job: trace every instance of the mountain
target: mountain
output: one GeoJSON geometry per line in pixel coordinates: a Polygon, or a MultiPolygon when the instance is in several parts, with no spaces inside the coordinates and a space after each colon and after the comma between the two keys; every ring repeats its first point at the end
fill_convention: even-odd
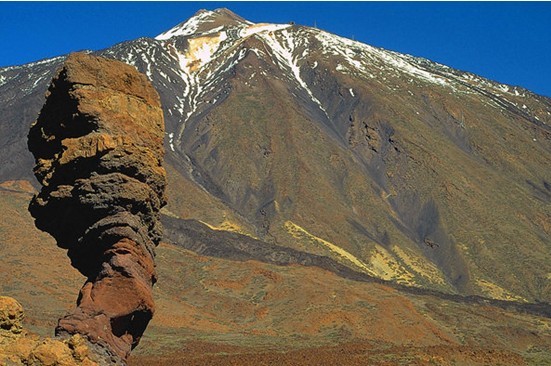
{"type": "MultiPolygon", "coordinates": [[[[315,298],[317,285],[329,292],[341,288],[357,291],[398,291],[391,304],[409,302],[418,310],[422,301],[432,310],[452,301],[455,317],[474,307],[471,324],[486,322],[480,304],[548,314],[551,287],[551,100],[519,87],[508,86],[426,60],[366,45],[316,29],[293,24],[253,24],[225,9],[198,11],[193,17],[156,37],[125,42],[94,53],[126,62],[146,74],[159,93],[164,110],[168,204],[163,217],[166,246],[159,248],[161,308],[176,316],[183,303],[195,318],[178,320],[201,326],[224,333],[236,324],[218,323],[217,311],[231,318],[230,309],[242,308],[243,293],[257,289],[250,297],[267,309],[284,309],[300,317],[303,304],[292,301],[297,288],[315,298]],[[198,281],[215,293],[205,297],[193,289],[194,300],[184,293],[198,285],[177,276],[199,276],[180,266],[201,267],[198,281]],[[215,273],[253,281],[247,289],[235,279],[214,279],[215,273]],[[252,280],[268,270],[266,289],[252,280]],[[281,282],[289,292],[269,297],[281,282]],[[208,296],[214,296],[219,308],[209,308],[208,296]]],[[[47,85],[65,56],[0,70],[0,174],[6,206],[20,214],[24,200],[15,199],[31,189],[33,160],[26,146],[28,130],[42,106],[47,85]]],[[[343,340],[349,332],[359,339],[366,335],[351,319],[362,311],[386,318],[390,315],[359,307],[356,296],[335,323],[349,326],[323,330],[326,337],[343,340]]],[[[254,334],[266,328],[269,319],[283,323],[275,334],[291,336],[295,325],[288,316],[262,318],[260,313],[240,330],[254,334]]],[[[545,318],[518,320],[518,315],[502,315],[519,321],[518,331],[549,321],[545,318]]],[[[491,320],[483,333],[454,335],[451,339],[486,337],[493,333],[491,320]]],[[[169,333],[170,321],[162,317],[153,329],[169,333]]],[[[19,228],[3,226],[3,237],[12,239],[19,228]]],[[[436,322],[448,331],[454,322],[443,315],[436,322]]],[[[322,300],[318,315],[338,309],[322,300]]],[[[21,216],[16,225],[32,228],[31,217],[21,216]]]]}

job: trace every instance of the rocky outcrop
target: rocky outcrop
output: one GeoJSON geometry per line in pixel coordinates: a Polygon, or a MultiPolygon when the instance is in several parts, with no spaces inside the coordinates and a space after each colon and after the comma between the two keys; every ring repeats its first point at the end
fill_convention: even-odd
{"type": "Polygon", "coordinates": [[[70,366],[97,366],[101,363],[109,363],[108,359],[102,358],[93,350],[94,346],[90,344],[80,335],[75,335],[63,341],[47,338],[42,338],[23,329],[22,322],[24,315],[23,308],[18,301],[10,297],[0,296],[0,365],[21,365],[42,366],[47,365],[70,366]]]}
{"type": "Polygon", "coordinates": [[[23,311],[23,307],[15,299],[8,297],[0,296],[0,331],[15,335],[21,333],[22,329],[23,311]]]}
{"type": "Polygon", "coordinates": [[[33,199],[29,208],[38,228],[51,234],[57,241],[58,246],[67,250],[72,263],[87,279],[79,294],[76,311],[59,320],[56,335],[80,334],[105,347],[123,360],[127,358],[132,348],[136,346],[154,312],[152,286],[155,282],[154,249],[161,239],[161,229],[158,212],[165,203],[164,191],[166,183],[165,171],[162,165],[163,155],[164,122],[159,96],[146,77],[129,65],[77,52],[69,56],[49,87],[46,102],[28,136],[28,145],[36,160],[35,175],[44,188],[33,199]]]}

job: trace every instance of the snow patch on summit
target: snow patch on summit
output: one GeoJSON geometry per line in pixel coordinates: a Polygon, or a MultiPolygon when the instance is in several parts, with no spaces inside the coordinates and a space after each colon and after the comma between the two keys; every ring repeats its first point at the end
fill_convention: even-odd
{"type": "Polygon", "coordinates": [[[182,24],[180,24],[173,28],[155,37],[156,40],[166,40],[176,36],[188,36],[196,32],[199,26],[203,22],[213,17],[215,13],[211,11],[203,11],[198,14],[192,17],[182,24]]]}
{"type": "Polygon", "coordinates": [[[244,28],[240,30],[239,35],[244,38],[262,32],[273,32],[287,28],[292,25],[286,24],[275,24],[261,23],[257,23],[259,24],[254,24],[244,28]]]}

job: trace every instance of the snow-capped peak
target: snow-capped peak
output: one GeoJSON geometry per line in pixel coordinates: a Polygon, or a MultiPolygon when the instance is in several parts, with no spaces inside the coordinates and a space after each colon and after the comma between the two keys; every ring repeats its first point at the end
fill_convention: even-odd
{"type": "Polygon", "coordinates": [[[188,36],[195,33],[198,29],[199,25],[207,21],[215,15],[213,11],[203,10],[199,10],[195,15],[184,22],[179,24],[171,29],[155,37],[155,39],[160,40],[166,40],[176,36],[188,36]]]}
{"type": "Polygon", "coordinates": [[[187,73],[192,73],[198,71],[216,57],[217,53],[222,51],[231,45],[235,46],[251,36],[265,34],[285,29],[291,26],[290,24],[251,23],[240,18],[232,17],[233,13],[224,9],[212,11],[201,11],[187,21],[160,35],[155,39],[166,42],[167,47],[173,49],[173,54],[178,55],[180,65],[183,71],[187,73]],[[187,47],[185,51],[179,50],[172,44],[171,38],[179,36],[187,36],[187,47]]]}
{"type": "MultiPolygon", "coordinates": [[[[223,80],[231,69],[241,61],[250,51],[271,61],[281,72],[280,77],[287,80],[293,88],[293,93],[299,93],[318,107],[330,121],[330,117],[324,102],[324,96],[306,71],[321,65],[327,70],[332,68],[340,74],[348,74],[354,78],[375,81],[394,91],[399,89],[399,80],[415,86],[434,85],[452,92],[471,93],[476,90],[471,87],[476,81],[458,79],[462,75],[442,65],[418,58],[374,47],[313,28],[289,24],[252,23],[225,9],[200,10],[193,17],[156,37],[156,45],[164,49],[174,65],[174,72],[181,80],[183,86],[172,111],[181,116],[180,126],[171,138],[172,144],[180,144],[187,122],[205,106],[221,100],[223,80]]],[[[350,96],[355,99],[358,94],[356,89],[348,88],[350,96]]],[[[510,88],[500,86],[500,92],[508,92],[510,88]]],[[[150,75],[149,65],[146,72],[150,75]]],[[[173,83],[173,78],[166,82],[173,83]]]]}
{"type": "Polygon", "coordinates": [[[158,40],[167,40],[179,36],[202,35],[211,34],[223,28],[228,27],[242,25],[251,25],[252,23],[238,16],[227,9],[222,8],[211,11],[207,10],[200,10],[193,16],[186,21],[177,25],[171,29],[154,38],[158,40]]]}

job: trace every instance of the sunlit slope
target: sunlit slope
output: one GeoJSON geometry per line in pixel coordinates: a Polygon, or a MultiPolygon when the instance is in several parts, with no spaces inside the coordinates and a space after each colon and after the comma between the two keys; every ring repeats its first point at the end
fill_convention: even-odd
{"type": "MultiPolygon", "coordinates": [[[[551,101],[524,89],[497,83],[426,60],[361,44],[317,29],[289,24],[253,24],[223,8],[215,11],[199,11],[196,15],[155,38],[124,42],[98,53],[133,64],[151,79],[162,99],[166,123],[166,164],[169,174],[167,215],[199,221],[213,228],[242,233],[268,243],[328,257],[352,269],[398,283],[464,295],[475,294],[493,298],[520,301],[551,301],[551,101]]],[[[46,86],[62,57],[0,70],[0,100],[3,112],[0,116],[0,180],[32,179],[32,161],[26,147],[27,130],[39,111],[46,86]]]]}
{"type": "MultiPolygon", "coordinates": [[[[309,88],[307,92],[298,81],[289,81],[288,68],[281,65],[269,52],[248,52],[235,68],[228,87],[231,91],[222,104],[192,122],[181,146],[217,189],[210,190],[256,228],[252,234],[264,240],[331,257],[379,277],[413,285],[514,300],[546,299],[549,295],[549,208],[545,182],[550,180],[548,170],[540,169],[548,163],[549,146],[547,129],[496,105],[494,101],[461,84],[454,86],[423,80],[412,81],[411,75],[388,73],[370,77],[343,71],[336,57],[327,57],[314,51],[301,61],[309,88]],[[341,248],[359,261],[355,264],[327,246],[316,245],[325,241],[341,248]],[[294,234],[286,222],[291,222],[321,241],[294,234]]],[[[258,51],[262,44],[261,38],[246,41],[244,46],[258,51]]],[[[519,98],[512,93],[508,98],[519,98]]]]}

